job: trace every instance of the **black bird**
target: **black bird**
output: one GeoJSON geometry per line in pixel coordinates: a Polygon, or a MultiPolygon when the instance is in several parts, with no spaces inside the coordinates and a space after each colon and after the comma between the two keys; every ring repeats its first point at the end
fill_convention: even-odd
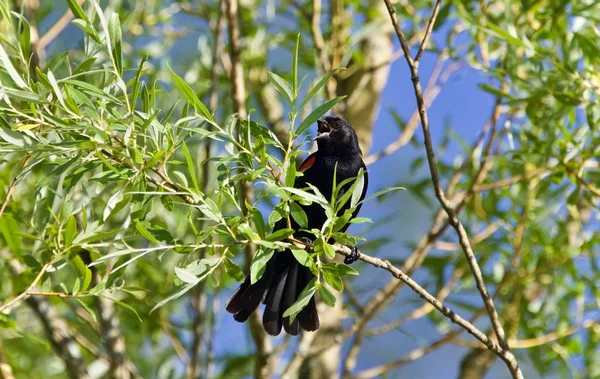
{"type": "MultiPolygon", "coordinates": [[[[298,263],[289,249],[274,254],[266,265],[263,276],[253,285],[249,275],[232,295],[226,305],[226,310],[234,315],[234,319],[239,322],[245,322],[261,301],[266,305],[263,317],[263,327],[268,334],[275,336],[281,332],[282,326],[289,335],[298,335],[301,328],[307,331],[316,331],[319,327],[319,322],[314,295],[308,304],[290,324],[290,317],[282,318],[284,312],[297,300],[299,295],[305,287],[314,277],[310,269],[298,263]]],[[[333,185],[334,169],[337,183],[357,176],[360,169],[364,170],[364,186],[361,198],[363,200],[367,191],[368,179],[356,133],[346,120],[334,116],[327,116],[317,121],[318,127],[317,141],[318,149],[303,162],[299,169],[304,174],[295,180],[294,188],[306,189],[308,183],[316,186],[327,199],[331,200],[333,185]]],[[[327,219],[324,209],[318,204],[314,203],[303,207],[308,219],[308,230],[315,228],[320,229],[327,219]]],[[[300,231],[300,226],[291,218],[291,226],[295,231],[294,238],[314,240],[314,235],[300,231]]],[[[353,254],[344,261],[349,264],[358,259],[359,253],[357,247],[351,247],[353,254]]],[[[284,219],[276,223],[273,230],[278,230],[286,227],[288,221],[284,219]]],[[[351,187],[350,183],[340,190],[339,197],[351,187]]],[[[349,200],[338,214],[343,214],[350,206],[349,200]]],[[[360,210],[360,204],[352,216],[353,219],[360,210]]],[[[346,231],[348,224],[341,231],[346,231]]]]}

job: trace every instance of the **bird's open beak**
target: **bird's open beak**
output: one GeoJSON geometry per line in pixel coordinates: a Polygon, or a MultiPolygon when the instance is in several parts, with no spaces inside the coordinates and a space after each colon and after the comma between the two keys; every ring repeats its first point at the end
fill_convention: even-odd
{"type": "Polygon", "coordinates": [[[328,123],[323,119],[320,119],[317,121],[318,129],[317,135],[315,139],[316,140],[324,139],[329,137],[331,129],[328,123]]]}

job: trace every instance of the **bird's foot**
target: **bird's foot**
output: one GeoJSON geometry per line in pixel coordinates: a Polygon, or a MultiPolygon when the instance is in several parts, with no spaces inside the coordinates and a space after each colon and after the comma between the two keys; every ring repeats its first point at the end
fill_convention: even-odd
{"type": "Polygon", "coordinates": [[[299,237],[298,240],[305,244],[305,249],[308,253],[312,253],[313,251],[313,242],[310,238],[306,237],[299,237]]]}
{"type": "Polygon", "coordinates": [[[344,260],[344,263],[349,265],[359,260],[361,254],[359,249],[355,246],[353,246],[345,245],[351,250],[350,255],[346,256],[344,260]]]}

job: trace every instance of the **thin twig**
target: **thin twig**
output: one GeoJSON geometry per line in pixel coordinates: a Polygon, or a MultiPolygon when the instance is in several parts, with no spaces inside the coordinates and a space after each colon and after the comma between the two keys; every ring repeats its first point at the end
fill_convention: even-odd
{"type": "Polygon", "coordinates": [[[425,49],[426,44],[429,39],[439,12],[440,7],[441,3],[441,0],[437,0],[433,10],[432,15],[429,20],[426,30],[419,49],[415,57],[414,62],[417,66],[418,65],[425,49]]]}
{"type": "Polygon", "coordinates": [[[17,296],[0,306],[0,312],[2,312],[20,301],[25,298],[34,294],[33,288],[36,286],[43,276],[46,271],[50,266],[52,262],[47,262],[49,263],[44,264],[35,278],[32,282],[27,289],[17,296]]]}

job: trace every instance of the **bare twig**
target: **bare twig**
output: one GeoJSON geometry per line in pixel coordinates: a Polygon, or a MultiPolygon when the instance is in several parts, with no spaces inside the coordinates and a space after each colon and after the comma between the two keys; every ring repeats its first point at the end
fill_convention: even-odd
{"type": "MultiPolygon", "coordinates": [[[[450,223],[457,232],[460,243],[476,282],[479,291],[487,310],[494,331],[498,339],[500,347],[497,351],[493,348],[495,344],[480,332],[490,344],[486,343],[487,347],[503,359],[514,378],[524,378],[514,355],[510,351],[503,328],[500,322],[493,300],[488,291],[464,227],[460,221],[452,204],[446,197],[441,185],[434,151],[429,128],[428,116],[424,101],[421,85],[418,74],[418,64],[411,58],[408,44],[397,19],[395,10],[389,0],[384,0],[389,12],[391,20],[405,55],[407,63],[411,72],[411,77],[421,120],[430,171],[436,196],[447,214],[450,223]]],[[[451,315],[438,310],[448,317],[451,315]]],[[[423,41],[423,45],[428,41],[423,41]]]]}
{"type": "Polygon", "coordinates": [[[418,65],[425,49],[425,47],[428,41],[432,31],[439,12],[440,7],[441,3],[441,0],[437,0],[433,10],[432,15],[429,20],[428,24],[419,49],[415,57],[414,62],[418,67],[418,65]]]}

